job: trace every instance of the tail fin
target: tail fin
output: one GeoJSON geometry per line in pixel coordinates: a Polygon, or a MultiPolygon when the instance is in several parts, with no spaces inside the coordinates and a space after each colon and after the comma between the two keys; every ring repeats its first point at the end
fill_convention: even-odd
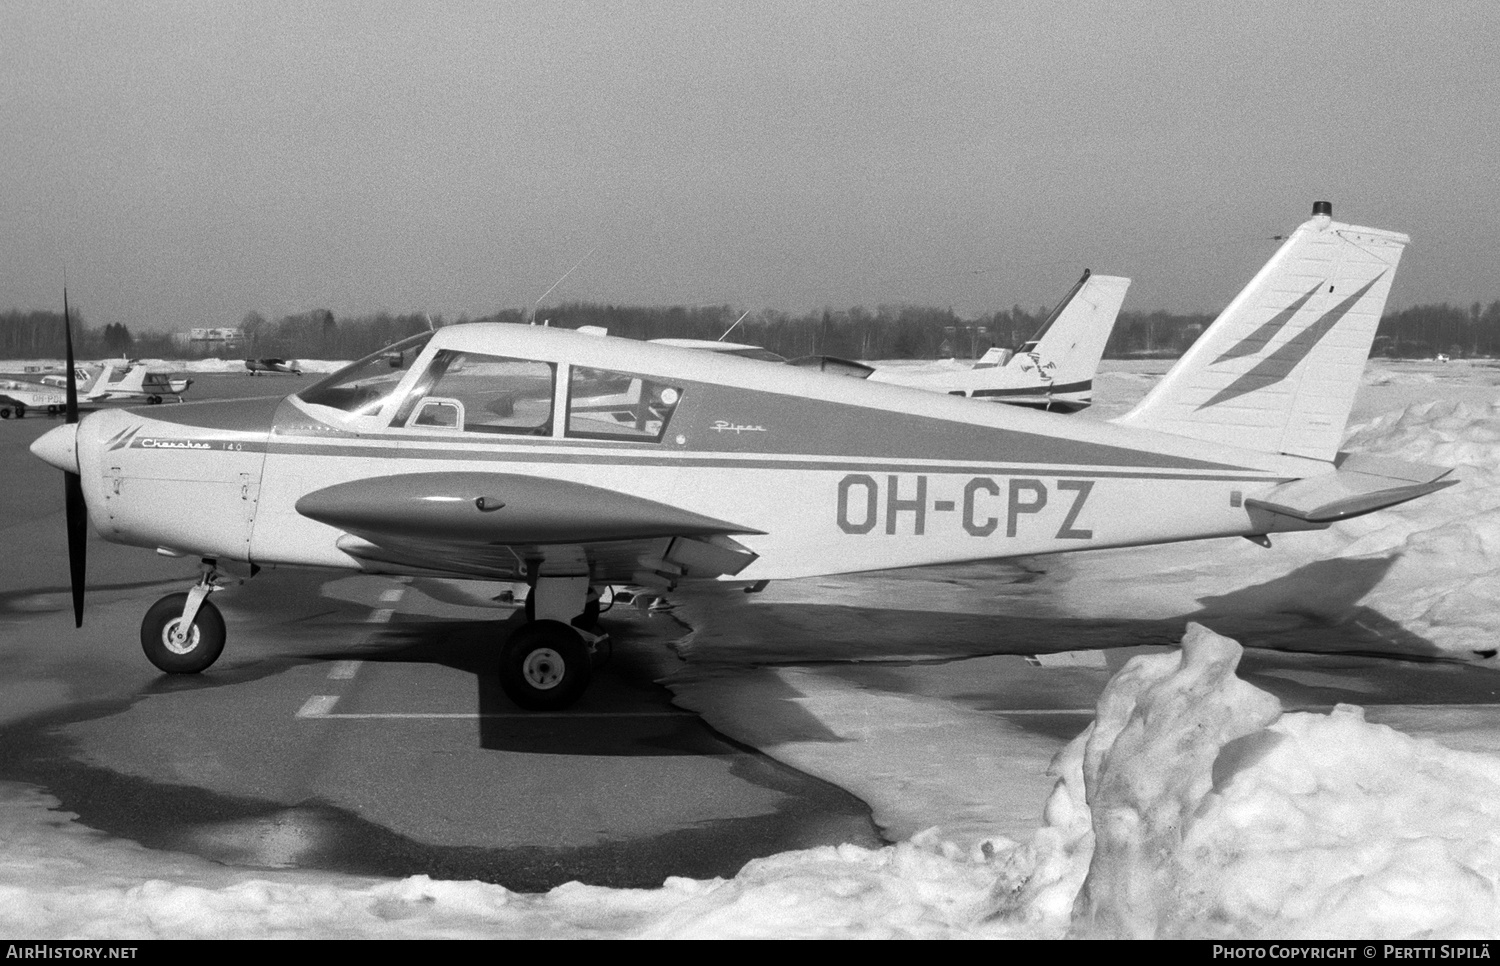
{"type": "Polygon", "coordinates": [[[1021,373],[1038,374],[1058,392],[1067,391],[1063,388],[1084,385],[1090,390],[1106,345],[1130,282],[1129,278],[1095,275],[1087,271],[1068,294],[1055,308],[1041,328],[1007,363],[1006,368],[1021,373]]]}
{"type": "Polygon", "coordinates": [[[1409,241],[1407,235],[1333,222],[1331,204],[1317,202],[1311,219],[1300,226],[1149,394],[1117,423],[1211,441],[1229,441],[1247,448],[1331,461],[1336,455],[1402,250],[1409,241]]]}

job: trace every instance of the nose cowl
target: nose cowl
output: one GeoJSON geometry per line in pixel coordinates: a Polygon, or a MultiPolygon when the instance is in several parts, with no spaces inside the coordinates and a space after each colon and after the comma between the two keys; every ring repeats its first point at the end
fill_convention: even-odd
{"type": "Polygon", "coordinates": [[[80,472],[78,464],[76,443],[77,437],[77,424],[65,424],[51,429],[33,442],[30,449],[35,456],[52,466],[63,471],[76,474],[80,472]]]}

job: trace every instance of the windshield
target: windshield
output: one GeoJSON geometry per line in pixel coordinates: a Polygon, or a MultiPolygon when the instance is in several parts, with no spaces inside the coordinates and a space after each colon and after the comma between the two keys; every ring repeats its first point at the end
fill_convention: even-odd
{"type": "Polygon", "coordinates": [[[376,413],[394,391],[433,334],[429,332],[408,338],[351,364],[296,395],[305,402],[335,408],[352,414],[369,415],[376,413]]]}

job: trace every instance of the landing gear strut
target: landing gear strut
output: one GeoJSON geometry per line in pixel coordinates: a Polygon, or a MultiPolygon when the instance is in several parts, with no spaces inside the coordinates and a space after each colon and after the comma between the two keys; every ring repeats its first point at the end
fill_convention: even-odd
{"type": "Polygon", "coordinates": [[[206,597],[217,588],[219,574],[212,564],[205,562],[203,573],[198,583],[188,592],[168,595],[157,601],[147,612],[141,626],[141,643],[147,658],[162,671],[172,674],[196,674],[211,666],[221,654],[226,640],[226,629],[221,613],[206,597]]]}
{"type": "Polygon", "coordinates": [[[599,611],[598,596],[589,585],[588,577],[535,577],[525,607],[527,622],[511,634],[503,645],[499,667],[500,687],[517,705],[528,710],[551,711],[564,709],[579,698],[590,682],[594,656],[608,637],[593,630],[599,611]]]}

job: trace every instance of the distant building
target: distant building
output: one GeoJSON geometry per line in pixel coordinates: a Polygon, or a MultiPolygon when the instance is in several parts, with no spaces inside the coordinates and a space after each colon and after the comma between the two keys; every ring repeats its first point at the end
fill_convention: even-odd
{"type": "Polygon", "coordinates": [[[235,327],[191,328],[188,332],[179,332],[172,334],[173,343],[181,348],[204,354],[228,354],[242,352],[246,341],[243,328],[235,327]]]}

